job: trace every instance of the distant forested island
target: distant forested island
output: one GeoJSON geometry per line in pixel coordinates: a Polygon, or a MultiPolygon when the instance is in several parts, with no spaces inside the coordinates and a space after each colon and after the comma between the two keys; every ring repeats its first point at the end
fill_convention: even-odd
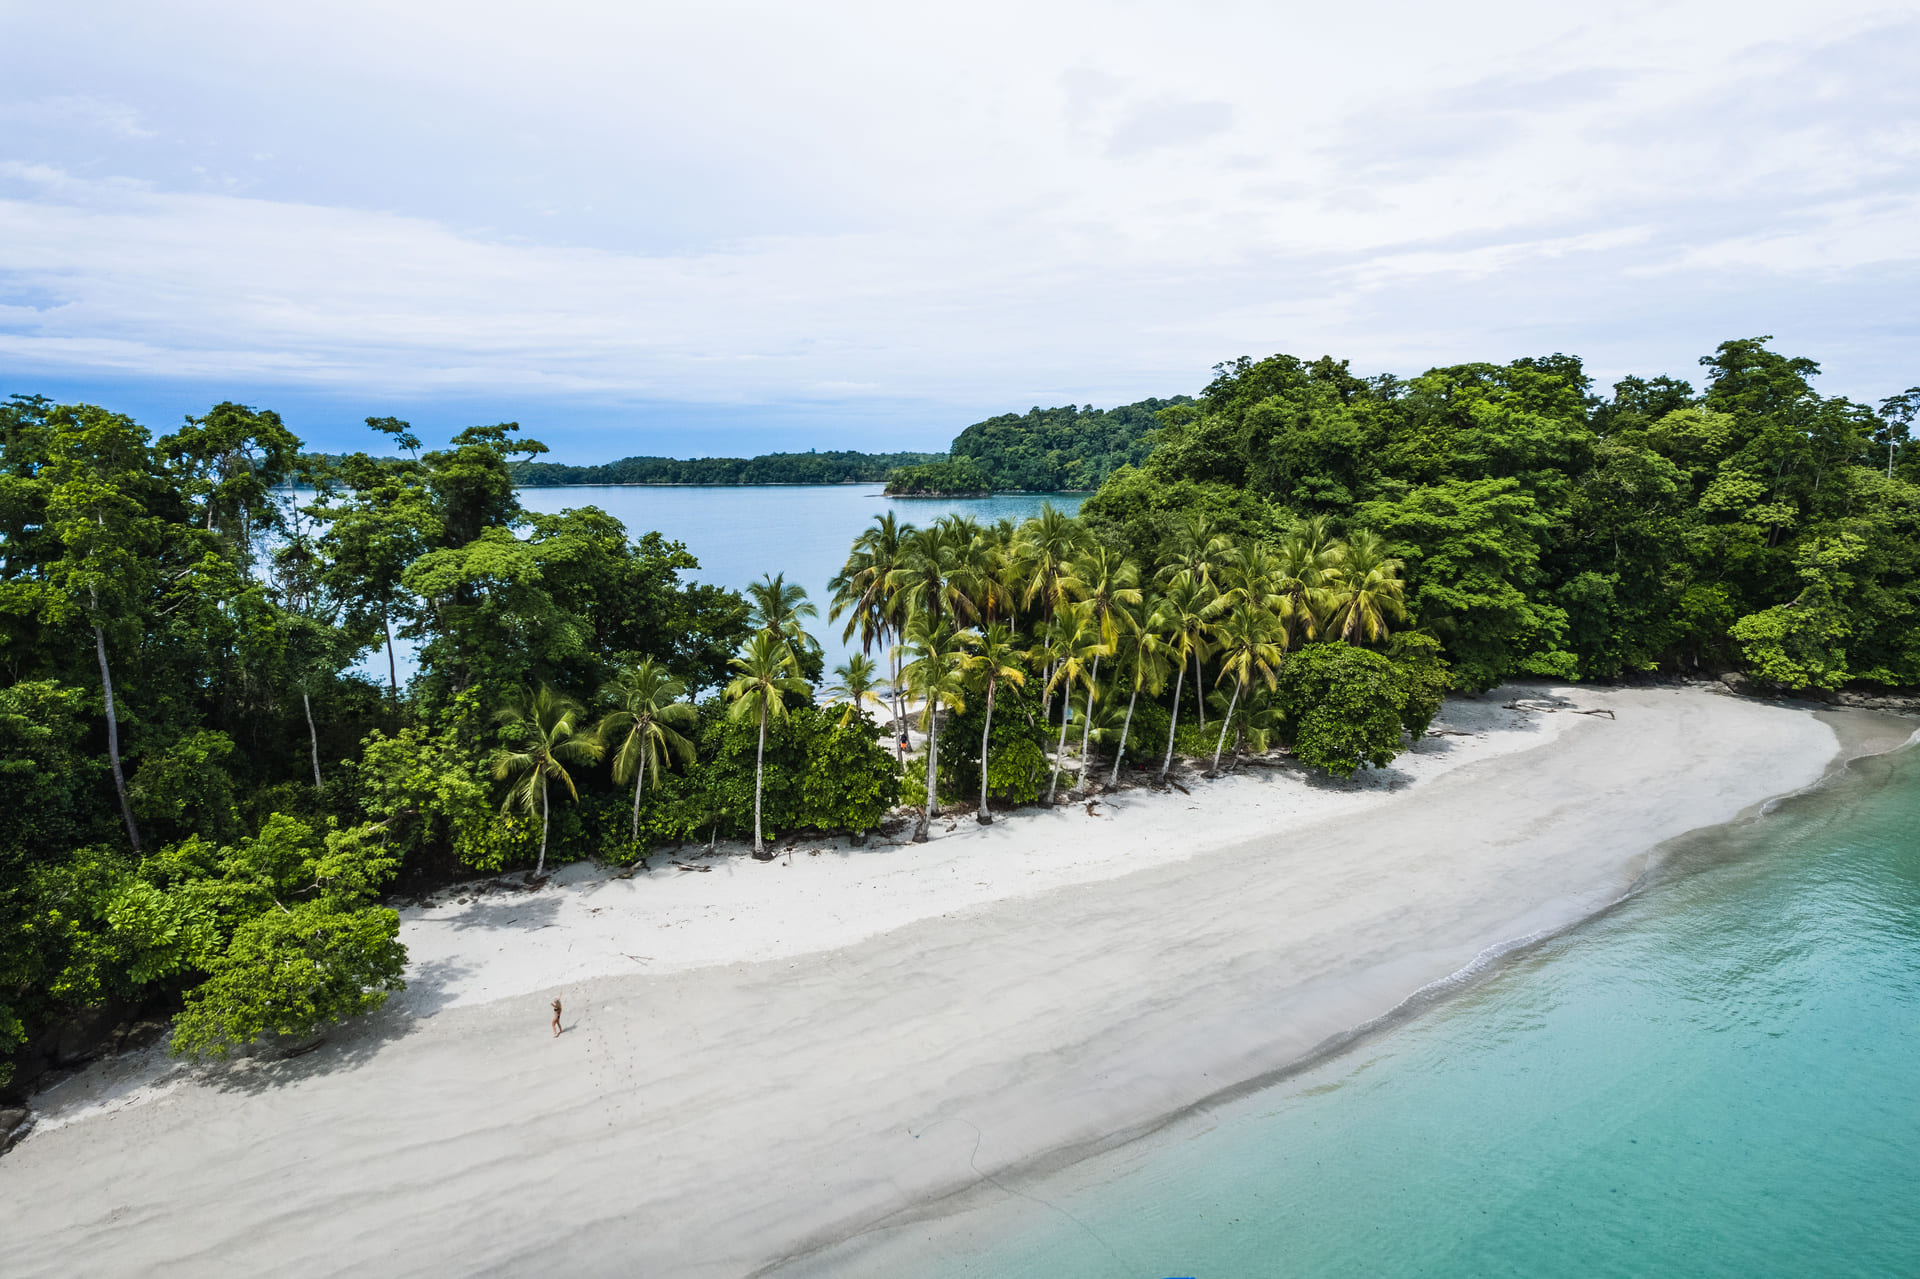
{"type": "Polygon", "coordinates": [[[1121,466],[1143,464],[1151,450],[1161,411],[1193,405],[1194,399],[1183,395],[1165,399],[1152,398],[1106,410],[1084,407],[1031,408],[1025,415],[1003,414],[969,426],[954,440],[948,456],[902,467],[888,478],[889,495],[953,495],[1014,490],[1052,492],[1096,489],[1121,466]]]}
{"type": "Polygon", "coordinates": [[[899,469],[945,460],[945,455],[925,452],[896,452],[871,454],[854,451],[809,452],[803,453],[776,453],[747,458],[718,457],[685,459],[645,456],[629,457],[601,465],[582,466],[532,461],[513,462],[511,469],[515,483],[523,488],[580,485],[815,485],[883,482],[899,469]]]}
{"type": "Polygon", "coordinates": [[[840,451],[766,454],[750,458],[675,458],[638,456],[587,466],[528,460],[512,462],[510,472],[519,487],[590,485],[813,485],[886,482],[888,494],[904,496],[969,494],[1008,491],[1055,492],[1095,489],[1120,467],[1145,463],[1162,410],[1193,405],[1191,396],[1164,399],[1152,398],[1106,410],[1088,406],[1034,407],[1024,414],[1002,414],[968,426],[955,438],[948,453],[840,451]]]}

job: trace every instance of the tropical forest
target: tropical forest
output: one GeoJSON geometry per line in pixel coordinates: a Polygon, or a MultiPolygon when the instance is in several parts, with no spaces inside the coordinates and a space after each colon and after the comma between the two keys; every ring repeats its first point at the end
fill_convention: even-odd
{"type": "Polygon", "coordinates": [[[544,515],[516,497],[542,447],[510,423],[468,428],[435,450],[394,417],[368,420],[386,455],[315,456],[274,411],[223,402],[163,436],[110,409],[18,395],[0,413],[0,1052],[16,1089],[50,1063],[49,1037],[77,1017],[154,1010],[172,1019],[174,1052],[213,1055],[372,1009],[401,986],[406,960],[393,903],[424,886],[592,859],[645,876],[659,848],[743,840],[756,858],[789,833],[901,831],[910,846],[940,814],[984,822],[1118,786],[1197,786],[1255,756],[1285,758],[1332,779],[1387,765],[1425,733],[1449,691],[1474,694],[1512,677],[1584,682],[1723,675],[1767,694],[1809,697],[1920,685],[1920,458],[1909,438],[1920,387],[1871,405],[1817,392],[1818,365],[1749,338],[1720,344],[1695,379],[1626,377],[1602,396],[1571,355],[1362,378],[1341,361],[1280,356],[1222,364],[1199,396],[993,419],[967,431],[941,466],[965,468],[966,489],[1098,487],[1075,517],[1049,507],[1023,523],[887,513],[860,534],[823,599],[773,573],[743,592],[697,583],[686,547],[586,506],[544,515]],[[838,636],[853,655],[828,670],[820,636],[838,636]]]}

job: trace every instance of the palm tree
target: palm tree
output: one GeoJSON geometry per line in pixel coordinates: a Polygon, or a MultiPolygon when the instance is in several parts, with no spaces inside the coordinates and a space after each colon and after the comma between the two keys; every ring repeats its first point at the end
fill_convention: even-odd
{"type": "Polygon", "coordinates": [[[1280,616],[1287,605],[1288,595],[1280,588],[1285,580],[1285,565],[1275,551],[1259,543],[1250,543],[1235,548],[1222,567],[1220,579],[1227,588],[1213,606],[1218,614],[1243,606],[1280,616]]]}
{"type": "Polygon", "coordinates": [[[1016,645],[1012,630],[1005,622],[992,622],[978,639],[977,650],[963,658],[962,669],[967,676],[984,681],[985,711],[980,757],[981,787],[977,821],[982,825],[992,824],[988,795],[989,743],[996,689],[1002,679],[1023,688],[1025,680],[1023,655],[1016,645]]]}
{"type": "Polygon", "coordinates": [[[935,620],[945,615],[950,607],[948,579],[954,550],[944,529],[937,527],[912,530],[903,540],[899,565],[888,577],[888,588],[903,616],[922,613],[935,620]]]}
{"type": "Polygon", "coordinates": [[[1167,664],[1168,644],[1148,621],[1143,621],[1136,613],[1122,629],[1119,667],[1130,692],[1127,709],[1113,763],[1110,785],[1117,785],[1132,717],[1139,694],[1143,689],[1151,695],[1157,695],[1163,686],[1167,664]]]}
{"type": "MultiPolygon", "coordinates": [[[[870,654],[873,645],[901,632],[904,622],[904,604],[890,580],[903,565],[906,539],[915,531],[911,524],[901,524],[891,512],[875,518],[875,523],[856,538],[848,562],[830,584],[834,592],[829,619],[836,620],[843,614],[849,614],[841,642],[848,642],[858,629],[863,653],[870,654]]],[[[895,723],[903,718],[897,647],[886,645],[892,668],[890,683],[895,723]]],[[[905,749],[896,744],[897,758],[903,759],[905,749]]]]}
{"type": "MultiPolygon", "coordinates": [[[[1065,589],[1088,606],[1092,618],[1100,633],[1104,652],[1116,651],[1121,624],[1132,617],[1129,610],[1142,602],[1137,566],[1113,550],[1102,546],[1093,548],[1071,563],[1069,576],[1062,581],[1065,589]]],[[[1083,727],[1082,760],[1086,760],[1092,720],[1093,690],[1098,686],[1101,655],[1096,652],[1088,686],[1088,713],[1083,727]]]]}
{"type": "Polygon", "coordinates": [[[887,681],[878,677],[876,664],[866,656],[855,654],[846,662],[835,667],[832,672],[837,682],[825,686],[821,691],[829,697],[843,699],[848,703],[838,726],[845,729],[855,714],[864,714],[865,705],[870,704],[884,708],[887,702],[873,690],[887,687],[887,681]]]}
{"type": "Polygon", "coordinates": [[[1049,629],[1048,641],[1044,649],[1053,671],[1048,680],[1048,687],[1063,686],[1063,712],[1060,735],[1048,789],[1048,805],[1054,802],[1070,716],[1070,695],[1073,684],[1077,682],[1088,687],[1088,715],[1092,714],[1092,687],[1088,677],[1092,662],[1105,651],[1097,624],[1093,620],[1090,606],[1084,603],[1070,603],[1062,609],[1049,629]]]}
{"type": "Polygon", "coordinates": [[[802,618],[817,618],[817,608],[807,600],[807,592],[803,586],[786,584],[782,574],[764,575],[762,580],[746,587],[752,606],[749,620],[757,629],[774,634],[799,651],[818,656],[822,651],[819,642],[802,627],[802,618]]]}
{"type": "Polygon", "coordinates": [[[1243,605],[1235,610],[1217,628],[1221,651],[1221,672],[1218,680],[1234,679],[1233,692],[1223,721],[1210,776],[1218,775],[1220,758],[1239,698],[1257,677],[1271,690],[1276,686],[1281,647],[1273,641],[1276,634],[1285,636],[1271,612],[1243,605]]]}
{"type": "MultiPolygon", "coordinates": [[[[1086,543],[1084,527],[1048,502],[1043,504],[1040,513],[1021,526],[1013,548],[1017,578],[1023,585],[1021,592],[1021,607],[1030,609],[1038,602],[1041,612],[1042,629],[1049,625],[1068,598],[1062,582],[1068,564],[1086,543]]],[[[1050,713],[1053,668],[1048,665],[1043,701],[1043,718],[1050,713]]]]}
{"type": "Polygon", "coordinates": [[[586,712],[579,702],[558,693],[543,682],[530,691],[522,690],[494,716],[495,722],[508,725],[526,748],[517,750],[504,746],[496,750],[491,763],[494,780],[513,782],[501,809],[503,813],[518,805],[530,818],[537,810],[542,825],[536,876],[543,875],[550,823],[548,781],[558,779],[577,802],[579,794],[565,765],[596,763],[605,752],[601,739],[582,724],[586,712]]]}
{"type": "Polygon", "coordinates": [[[1149,627],[1165,639],[1166,646],[1178,669],[1165,757],[1158,777],[1163,786],[1170,771],[1187,659],[1194,655],[1196,673],[1199,668],[1198,658],[1208,645],[1207,607],[1210,601],[1208,588],[1193,576],[1182,572],[1171,580],[1165,593],[1158,600],[1149,627]]]}
{"type": "Polygon", "coordinates": [[[637,845],[642,792],[649,770],[656,785],[663,760],[678,759],[684,768],[695,762],[695,746],[680,730],[691,730],[698,724],[698,711],[684,699],[687,688],[650,657],[625,668],[602,686],[601,695],[614,706],[600,721],[595,732],[603,742],[618,741],[611,763],[612,777],[617,784],[634,783],[631,838],[637,845]]]}
{"type": "Polygon", "coordinates": [[[1288,628],[1290,643],[1317,639],[1321,620],[1327,609],[1328,585],[1335,570],[1340,546],[1328,533],[1326,517],[1315,517],[1297,524],[1281,543],[1275,558],[1276,578],[1272,586],[1284,599],[1281,615],[1288,628]]]}
{"type": "Polygon", "coordinates": [[[772,855],[763,848],[762,809],[765,740],[769,718],[786,718],[785,694],[807,697],[811,689],[797,674],[797,662],[788,644],[772,631],[763,629],[752,634],[742,655],[732,658],[730,665],[739,673],[728,685],[724,694],[732,704],[729,714],[736,722],[756,717],[758,724],[754,802],[754,858],[771,861],[772,855]]]}
{"type": "Polygon", "coordinates": [[[1182,574],[1202,584],[1212,584],[1222,562],[1231,550],[1231,540],[1221,534],[1216,523],[1203,513],[1187,512],[1175,517],[1167,544],[1158,561],[1158,577],[1163,585],[1182,574]]]}
{"type": "Polygon", "coordinates": [[[1007,618],[1012,610],[1013,592],[1007,581],[1005,556],[993,533],[979,528],[978,523],[969,518],[964,521],[955,520],[953,526],[954,537],[949,546],[949,594],[957,608],[976,624],[987,624],[1007,618]],[[968,531],[965,541],[960,541],[957,534],[963,529],[968,531]]]}
{"type": "Polygon", "coordinates": [[[937,816],[938,714],[942,705],[964,712],[965,679],[964,666],[968,647],[980,639],[973,631],[956,630],[949,620],[915,612],[907,621],[907,647],[915,659],[903,669],[903,676],[912,692],[924,699],[922,726],[928,734],[926,769],[926,803],[912,839],[916,842],[925,842],[931,817],[937,816]]]}
{"type": "MultiPolygon", "coordinates": [[[[1165,587],[1182,576],[1201,587],[1210,599],[1224,589],[1222,577],[1227,564],[1234,555],[1234,539],[1221,533],[1216,523],[1203,513],[1189,512],[1176,517],[1171,528],[1167,547],[1159,557],[1157,579],[1165,587]]],[[[1196,691],[1202,686],[1205,649],[1197,648],[1191,652],[1196,676],[1196,691]]],[[[1205,729],[1205,697],[1195,699],[1200,726],[1205,729]]]]}
{"type": "Polygon", "coordinates": [[[1388,634],[1388,618],[1403,622],[1408,618],[1400,576],[1401,561],[1388,555],[1385,539],[1368,530],[1355,530],[1344,547],[1331,591],[1332,613],[1328,627],[1349,644],[1376,643],[1388,634]]]}

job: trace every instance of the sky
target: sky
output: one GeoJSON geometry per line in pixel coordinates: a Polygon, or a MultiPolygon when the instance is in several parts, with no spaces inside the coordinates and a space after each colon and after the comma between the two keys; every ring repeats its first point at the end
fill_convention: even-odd
{"type": "Polygon", "coordinates": [[[471,423],[516,420],[566,462],[811,448],[940,449],[968,422],[1038,404],[1111,404],[1199,390],[1214,364],[1245,354],[1336,355],[1364,375],[1562,351],[1581,355],[1602,387],[1626,373],[1690,377],[1718,341],[1761,334],[1823,365],[1822,390],[1874,402],[1920,379],[1920,17],[1910,5],[1773,3],[1129,3],[813,4],[491,3],[0,3],[0,389],[108,404],[161,431],[225,398],[276,409],[316,448],[375,447],[366,415],[407,417],[431,441],[471,423]]]}

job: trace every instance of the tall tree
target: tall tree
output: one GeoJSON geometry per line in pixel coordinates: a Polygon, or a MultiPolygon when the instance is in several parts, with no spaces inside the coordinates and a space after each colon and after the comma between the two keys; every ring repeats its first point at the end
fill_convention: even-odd
{"type": "Polygon", "coordinates": [[[750,637],[742,654],[734,658],[731,665],[738,673],[724,692],[731,705],[730,716],[736,720],[756,719],[758,732],[755,769],[753,858],[771,861],[773,854],[764,848],[762,808],[766,735],[770,718],[787,718],[788,710],[784,698],[789,695],[805,698],[811,694],[808,684],[797,675],[798,664],[788,644],[771,630],[760,629],[750,637]]]}
{"type": "Polygon", "coordinates": [[[1068,592],[1087,606],[1088,612],[1100,635],[1100,650],[1095,653],[1087,687],[1087,714],[1083,726],[1081,753],[1083,761],[1087,759],[1093,715],[1093,705],[1102,655],[1117,650],[1122,626],[1134,620],[1132,610],[1142,603],[1138,567],[1112,548],[1096,545],[1074,560],[1064,584],[1068,592]]]}
{"type": "Polygon", "coordinates": [[[1282,651],[1275,637],[1283,634],[1273,613],[1243,604],[1221,621],[1216,628],[1221,657],[1220,681],[1233,680],[1233,692],[1223,721],[1210,775],[1217,775],[1227,733],[1233,726],[1234,712],[1241,698],[1257,680],[1265,683],[1270,691],[1275,687],[1282,651]]]}
{"type": "MultiPolygon", "coordinates": [[[[1159,599],[1148,625],[1163,638],[1178,670],[1165,754],[1159,776],[1161,784],[1165,784],[1170,771],[1181,704],[1181,689],[1188,659],[1205,651],[1209,642],[1208,610],[1212,594],[1208,588],[1193,577],[1183,572],[1172,579],[1159,599]]],[[[1196,683],[1197,700],[1204,700],[1204,692],[1196,683]]]]}
{"type": "MultiPolygon", "coordinates": [[[[1036,515],[1020,527],[1013,547],[1014,571],[1022,587],[1020,595],[1022,606],[1030,610],[1038,605],[1041,625],[1036,630],[1046,630],[1069,597],[1063,585],[1069,563],[1088,541],[1084,526],[1047,502],[1036,515]]],[[[1048,712],[1054,684],[1052,664],[1045,671],[1043,715],[1048,712]]]]}
{"type": "Polygon", "coordinates": [[[1120,644],[1118,658],[1120,678],[1129,691],[1129,701],[1110,776],[1110,785],[1117,785],[1136,704],[1142,690],[1156,697],[1163,687],[1168,663],[1168,645],[1153,623],[1158,604],[1158,600],[1147,600],[1139,610],[1133,610],[1126,624],[1119,628],[1120,644]]]}
{"type": "Polygon", "coordinates": [[[962,667],[963,673],[984,687],[984,722],[982,731],[980,767],[981,791],[977,822],[982,825],[992,824],[988,791],[990,763],[989,744],[996,691],[1003,681],[1024,688],[1025,680],[1024,655],[1017,645],[1014,634],[1006,623],[997,621],[989,624],[979,636],[975,650],[965,656],[962,667]]]}
{"type": "Polygon", "coordinates": [[[649,656],[623,668],[601,687],[601,697],[612,706],[595,731],[603,741],[614,744],[611,770],[615,783],[634,782],[630,839],[637,847],[643,786],[650,771],[657,786],[661,764],[675,758],[684,766],[692,766],[696,754],[693,742],[682,734],[696,729],[699,713],[685,698],[686,687],[649,656]]]}
{"type": "Polygon", "coordinates": [[[1063,692],[1063,710],[1060,733],[1047,794],[1047,802],[1050,806],[1055,800],[1070,717],[1071,691],[1076,683],[1089,688],[1088,713],[1091,714],[1091,671],[1093,662],[1105,651],[1100,630],[1087,603],[1065,604],[1056,614],[1047,629],[1045,642],[1040,651],[1051,672],[1047,681],[1050,689],[1058,686],[1063,692]]]}
{"type": "Polygon", "coordinates": [[[187,500],[191,513],[187,522],[203,529],[223,533],[243,563],[252,560],[254,538],[278,523],[278,513],[268,497],[294,467],[300,443],[275,412],[225,402],[215,405],[203,418],[188,418],[180,431],[155,441],[155,453],[167,463],[177,491],[187,500]]]}
{"type": "Polygon", "coordinates": [[[804,628],[804,619],[817,618],[817,609],[808,599],[804,586],[785,583],[784,573],[764,575],[762,580],[747,586],[747,595],[751,605],[750,621],[753,626],[778,636],[793,649],[797,660],[804,664],[807,657],[818,658],[822,651],[819,642],[804,628]]]}
{"type": "Polygon", "coordinates": [[[928,735],[925,806],[915,828],[914,842],[926,842],[930,820],[938,815],[937,784],[939,753],[939,715],[943,706],[960,712],[965,710],[965,664],[968,647],[979,639],[974,632],[956,629],[947,618],[917,612],[909,617],[906,634],[906,650],[913,660],[903,669],[902,676],[910,690],[923,700],[922,725],[928,735]]]}
{"type": "Polygon", "coordinates": [[[937,526],[923,529],[911,529],[903,536],[899,565],[889,576],[888,587],[902,616],[910,618],[916,612],[936,620],[953,612],[953,601],[949,581],[953,545],[946,529],[937,526]]]}
{"type": "Polygon", "coordinates": [[[337,473],[345,494],[325,497],[316,510],[329,523],[322,540],[332,590],[347,606],[347,625],[371,642],[375,625],[388,660],[391,697],[397,701],[399,694],[393,636],[396,623],[410,601],[401,583],[410,565],[445,536],[422,468],[417,462],[376,460],[361,452],[342,460],[337,473]]]}
{"type": "MultiPolygon", "coordinates": [[[[890,666],[890,685],[895,723],[903,719],[898,647],[887,641],[901,632],[905,621],[904,601],[893,585],[893,575],[903,566],[906,539],[914,530],[911,524],[901,524],[892,512],[881,515],[855,539],[849,559],[830,584],[833,595],[829,619],[847,618],[841,642],[849,642],[857,630],[863,654],[871,654],[874,643],[885,645],[890,666]]],[[[904,760],[904,749],[894,733],[896,761],[904,760]]]]}
{"type": "Polygon", "coordinates": [[[501,811],[517,806],[531,818],[537,811],[542,829],[536,875],[543,876],[550,826],[549,780],[560,782],[576,802],[579,794],[566,765],[587,765],[598,761],[604,753],[603,742],[585,725],[585,711],[581,704],[543,683],[530,690],[521,689],[494,717],[519,741],[519,749],[505,745],[496,751],[491,762],[494,779],[512,783],[501,811]]]}
{"type": "Polygon", "coordinates": [[[140,834],[129,801],[120,742],[119,716],[109,652],[109,638],[134,643],[144,622],[141,613],[158,575],[157,551],[162,522],[149,514],[140,497],[150,474],[146,432],[125,416],[85,405],[59,408],[47,418],[51,436],[46,517],[60,543],[61,555],[48,568],[42,615],[54,626],[77,622],[90,632],[101,682],[111,771],[130,845],[138,853],[140,834]]]}

